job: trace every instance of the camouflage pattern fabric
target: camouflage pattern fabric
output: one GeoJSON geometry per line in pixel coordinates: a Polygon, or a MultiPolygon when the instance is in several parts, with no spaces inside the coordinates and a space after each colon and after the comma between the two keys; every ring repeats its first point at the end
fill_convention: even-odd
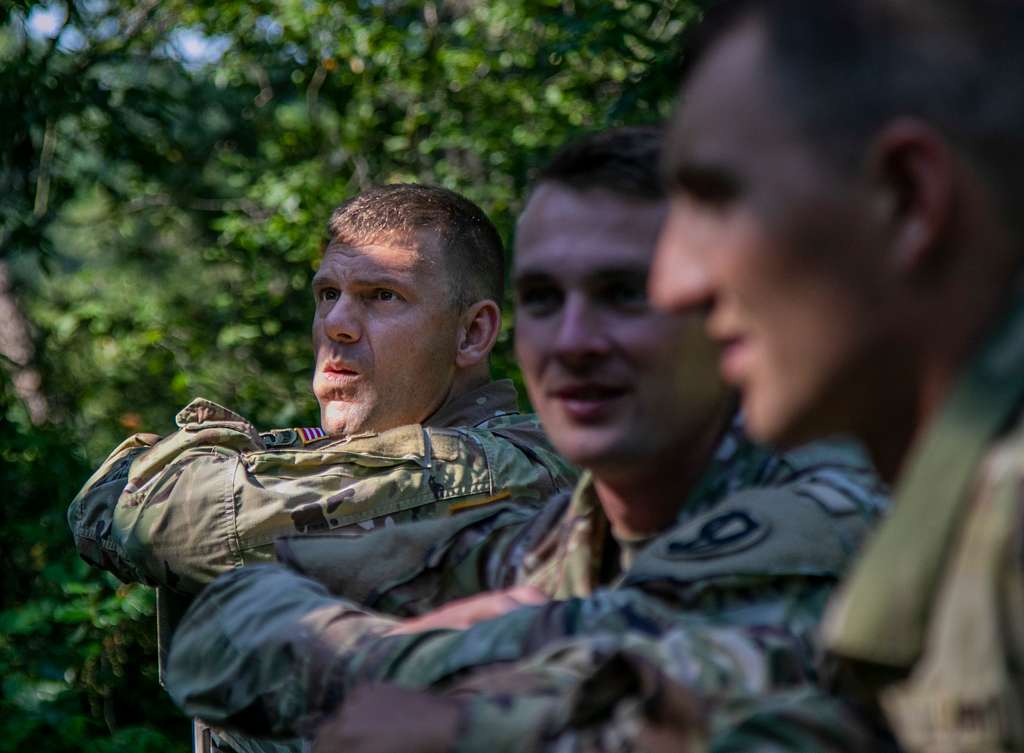
{"type": "MultiPolygon", "coordinates": [[[[684,751],[718,753],[895,753],[892,740],[856,709],[806,683],[778,690],[772,688],[785,679],[780,670],[770,685],[767,674],[750,668],[743,687],[704,687],[697,693],[680,657],[687,654],[685,630],[673,630],[655,642],[635,635],[577,640],[516,665],[480,670],[437,692],[416,691],[384,684],[362,686],[317,729],[313,752],[380,753],[397,749],[428,753],[648,753],[684,751]]],[[[762,633],[755,638],[763,652],[761,659],[748,653],[748,661],[792,657],[784,633],[762,633]]],[[[734,630],[719,629],[719,640],[735,643],[734,630]]]]}
{"type": "Polygon", "coordinates": [[[690,691],[671,681],[657,667],[639,655],[628,652],[575,652],[587,667],[584,675],[572,672],[573,656],[565,656],[561,664],[545,662],[481,670],[441,693],[414,691],[391,685],[369,685],[359,688],[319,729],[313,747],[314,753],[343,750],[347,753],[385,753],[390,750],[441,753],[448,751],[488,751],[492,753],[551,750],[603,752],[641,750],[651,753],[696,753],[704,750],[703,706],[690,691]]]}
{"type": "MultiPolygon", "coordinates": [[[[545,656],[515,666],[514,682],[480,673],[458,681],[443,694],[460,702],[460,722],[448,749],[462,753],[548,753],[625,753],[651,750],[650,728],[657,725],[659,750],[683,749],[713,753],[896,753],[890,737],[865,711],[828,695],[815,686],[798,660],[802,650],[785,631],[705,625],[699,630],[683,625],[654,640],[632,634],[614,640],[607,636],[574,641],[554,650],[558,660],[545,656]],[[664,718],[652,698],[689,698],[689,714],[664,718]],[[716,674],[697,667],[693,655],[703,662],[715,655],[732,666],[716,674]],[[707,644],[695,647],[693,633],[700,633],[707,644]]],[[[410,720],[403,731],[415,735],[415,720],[410,720]]],[[[401,718],[402,705],[391,708],[401,718]]],[[[329,722],[319,733],[328,734],[329,722]]]]}
{"type": "Polygon", "coordinates": [[[911,752],[946,753],[1024,751],[1024,523],[1024,421],[1020,410],[1024,394],[1024,298],[1018,301],[967,366],[936,419],[913,450],[911,460],[898,482],[895,509],[829,612],[826,634],[828,647],[840,663],[837,679],[855,692],[875,698],[882,705],[903,747],[911,752]]]}
{"type": "MultiPolygon", "coordinates": [[[[588,479],[584,479],[555,522],[547,508],[525,523],[502,522],[502,512],[479,518],[458,531],[454,540],[438,542],[416,568],[373,591],[350,576],[352,551],[331,544],[329,537],[289,542],[286,553],[304,572],[330,576],[326,585],[279,565],[243,569],[217,580],[192,607],[174,638],[168,676],[171,696],[191,714],[257,734],[307,733],[354,688],[369,681],[423,688],[450,682],[465,671],[523,659],[572,636],[636,635],[652,641],[674,628],[683,628],[686,649],[678,658],[698,687],[719,684],[744,686],[748,672],[806,679],[814,674],[811,639],[830,593],[862,539],[885,506],[884,493],[859,456],[843,445],[821,445],[776,457],[728,432],[707,474],[681,509],[680,524],[650,542],[626,569],[610,567],[600,552],[616,551],[616,545],[603,523],[588,479]],[[415,613],[452,597],[510,581],[535,583],[567,599],[515,611],[462,631],[440,630],[404,635],[386,635],[397,622],[378,608],[397,605],[399,614],[415,613]],[[765,660],[759,635],[781,630],[790,660],[765,660]],[[337,596],[352,582],[379,611],[337,596]],[[724,644],[718,637],[721,629],[730,629],[735,641],[724,644]]],[[[383,531],[362,541],[387,557],[400,533],[383,531]]]]}
{"type": "Polygon", "coordinates": [[[168,587],[180,593],[193,594],[218,575],[246,564],[272,559],[274,538],[288,534],[343,530],[354,536],[376,527],[444,516],[500,501],[535,507],[561,489],[571,488],[576,473],[551,450],[535,417],[517,414],[515,390],[508,381],[492,383],[463,395],[422,426],[408,425],[378,434],[339,439],[328,437],[302,445],[302,429],[259,433],[242,417],[207,400],[197,399],[177,415],[179,431],[161,440],[152,435],[134,435],[117,448],[72,502],[68,515],[78,550],[89,563],[112,572],[121,579],[168,587]]]}

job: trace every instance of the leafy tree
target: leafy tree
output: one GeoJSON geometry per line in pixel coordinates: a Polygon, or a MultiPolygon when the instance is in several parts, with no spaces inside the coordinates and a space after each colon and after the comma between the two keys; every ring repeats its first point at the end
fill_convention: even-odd
{"type": "MultiPolygon", "coordinates": [[[[334,205],[373,182],[428,181],[451,187],[483,205],[508,238],[534,168],[573,134],[622,123],[655,121],[666,117],[676,85],[675,40],[700,11],[693,0],[437,0],[361,0],[199,1],[57,0],[47,3],[19,0],[0,9],[0,312],[0,400],[0,554],[4,567],[0,610],[1,750],[185,750],[187,725],[156,687],[151,592],[90,570],[74,555],[64,520],[66,506],[89,472],[126,433],[169,430],[174,413],[196,394],[233,407],[262,426],[313,425],[318,417],[309,386],[312,356],[307,340],[313,301],[307,286],[322,250],[324,223],[334,205]]],[[[495,354],[495,372],[518,379],[507,334],[495,354]]]]}

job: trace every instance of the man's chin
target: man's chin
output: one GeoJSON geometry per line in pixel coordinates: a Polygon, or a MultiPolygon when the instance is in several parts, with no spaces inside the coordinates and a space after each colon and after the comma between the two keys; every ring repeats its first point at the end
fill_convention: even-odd
{"type": "Polygon", "coordinates": [[[564,436],[560,442],[551,432],[549,436],[556,450],[573,464],[579,467],[596,470],[603,468],[616,467],[631,462],[630,444],[617,433],[606,431],[573,431],[571,436],[564,436]]]}
{"type": "Polygon", "coordinates": [[[834,435],[840,431],[823,420],[824,412],[808,409],[798,409],[799,406],[788,408],[783,400],[777,399],[766,404],[757,402],[744,395],[742,406],[744,418],[744,428],[747,435],[756,442],[786,450],[834,435]]]}
{"type": "Polygon", "coordinates": [[[321,426],[327,434],[334,436],[342,436],[365,433],[373,431],[371,417],[364,411],[355,411],[352,404],[347,403],[343,409],[333,408],[329,406],[321,412],[321,426]]]}

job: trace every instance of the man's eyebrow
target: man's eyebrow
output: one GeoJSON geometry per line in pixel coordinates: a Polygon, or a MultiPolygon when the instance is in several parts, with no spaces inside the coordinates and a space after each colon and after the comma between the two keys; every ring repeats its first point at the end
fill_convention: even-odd
{"type": "MultiPolygon", "coordinates": [[[[590,283],[599,283],[622,280],[645,280],[649,273],[649,264],[642,263],[628,264],[629,263],[597,267],[587,271],[584,277],[590,283]]],[[[526,269],[516,274],[513,280],[515,286],[521,286],[545,283],[556,280],[557,276],[540,270],[526,269]]]]}
{"type": "Polygon", "coordinates": [[[670,169],[668,176],[669,188],[675,190],[681,190],[703,200],[718,201],[729,199],[737,195],[740,189],[740,182],[734,174],[714,165],[691,162],[685,162],[670,169]]]}
{"type": "MultiPolygon", "coordinates": [[[[346,284],[362,287],[396,287],[403,288],[414,284],[415,277],[411,273],[408,277],[386,273],[381,273],[346,277],[346,284]]],[[[314,288],[334,284],[331,275],[318,273],[312,279],[311,286],[314,288]]]]}
{"type": "Polygon", "coordinates": [[[612,280],[628,279],[635,278],[645,279],[649,272],[649,264],[641,264],[637,263],[596,268],[587,274],[588,279],[600,282],[612,280]]]}
{"type": "Polygon", "coordinates": [[[550,281],[554,276],[542,270],[528,268],[515,273],[513,279],[513,285],[517,286],[529,284],[536,284],[550,281]]]}

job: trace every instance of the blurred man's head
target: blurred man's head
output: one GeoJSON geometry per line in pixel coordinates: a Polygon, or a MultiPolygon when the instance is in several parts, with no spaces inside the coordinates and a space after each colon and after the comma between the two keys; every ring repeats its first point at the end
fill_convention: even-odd
{"type": "Polygon", "coordinates": [[[516,303],[516,350],[532,401],[555,447],[571,461],[608,475],[671,459],[722,413],[727,397],[715,370],[715,357],[699,316],[663,314],[652,310],[647,301],[646,282],[659,230],[667,208],[657,166],[661,139],[660,128],[624,128],[591,136],[560,151],[542,173],[518,223],[514,272],[516,303]]]}
{"type": "Polygon", "coordinates": [[[673,202],[651,281],[655,302],[671,310],[709,309],[708,330],[723,346],[722,375],[741,388],[748,429],[758,439],[791,442],[839,430],[855,431],[867,440],[907,445],[916,422],[948,385],[954,364],[1003,296],[1017,263],[1020,187],[1024,157],[1024,5],[1009,1],[911,2],[849,0],[809,3],[788,0],[723,3],[696,49],[667,145],[665,167],[673,202]]]}
{"type": "Polygon", "coordinates": [[[488,357],[500,327],[499,307],[503,292],[503,249],[495,228],[477,206],[451,191],[431,186],[400,184],[376,187],[337,207],[328,225],[330,241],[312,285],[317,308],[312,325],[316,364],[313,387],[321,408],[321,425],[332,435],[379,431],[425,420],[449,398],[488,380],[488,357]]]}

